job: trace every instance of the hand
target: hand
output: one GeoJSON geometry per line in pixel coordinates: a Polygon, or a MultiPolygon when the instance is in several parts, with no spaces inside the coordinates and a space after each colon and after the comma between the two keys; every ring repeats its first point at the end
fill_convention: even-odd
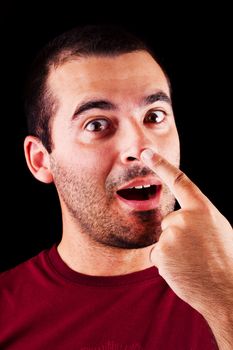
{"type": "Polygon", "coordinates": [[[182,208],[169,214],[162,220],[162,233],[159,240],[152,249],[151,254],[151,260],[158,269],[160,274],[166,281],[178,296],[198,311],[207,319],[216,319],[216,312],[232,313],[233,307],[233,234],[231,226],[227,220],[191,180],[181,171],[171,164],[158,154],[152,154],[152,150],[143,150],[141,157],[145,164],[152,169],[169,188],[176,198],[182,208]],[[148,158],[143,157],[146,152],[152,155],[148,158]]]}

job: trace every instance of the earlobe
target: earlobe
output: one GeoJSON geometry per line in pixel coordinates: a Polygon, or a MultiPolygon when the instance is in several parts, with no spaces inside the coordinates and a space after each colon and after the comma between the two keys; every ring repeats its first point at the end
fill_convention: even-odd
{"type": "Polygon", "coordinates": [[[33,136],[28,136],[25,138],[24,145],[24,149],[26,161],[29,169],[36,179],[45,183],[49,183],[53,182],[53,177],[50,168],[49,155],[47,151],[39,139],[33,136]]]}

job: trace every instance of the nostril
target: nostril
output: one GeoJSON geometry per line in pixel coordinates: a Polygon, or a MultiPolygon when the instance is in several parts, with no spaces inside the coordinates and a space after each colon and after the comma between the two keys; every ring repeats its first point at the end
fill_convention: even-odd
{"type": "Polygon", "coordinates": [[[136,160],[136,159],[137,158],[133,157],[129,156],[131,157],[126,158],[131,161],[136,160]]]}

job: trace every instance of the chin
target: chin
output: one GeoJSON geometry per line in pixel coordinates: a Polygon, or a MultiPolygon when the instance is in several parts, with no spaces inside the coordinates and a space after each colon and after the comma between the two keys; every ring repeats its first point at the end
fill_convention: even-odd
{"type": "Polygon", "coordinates": [[[154,244],[157,242],[161,233],[161,228],[160,231],[156,230],[153,234],[154,235],[146,233],[144,236],[137,239],[129,239],[117,237],[112,237],[111,241],[105,242],[106,245],[117,248],[124,249],[140,249],[145,248],[154,244]]]}

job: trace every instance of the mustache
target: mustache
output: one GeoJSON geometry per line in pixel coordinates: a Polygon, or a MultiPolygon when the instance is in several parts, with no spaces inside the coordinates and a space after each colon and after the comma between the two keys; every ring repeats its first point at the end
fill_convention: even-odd
{"type": "Polygon", "coordinates": [[[146,167],[141,167],[136,165],[136,166],[127,169],[124,173],[119,175],[117,179],[113,179],[111,178],[107,179],[106,183],[106,187],[108,191],[112,191],[121,186],[125,183],[135,179],[136,178],[141,177],[145,177],[149,175],[155,175],[155,174],[150,168],[146,167]]]}

